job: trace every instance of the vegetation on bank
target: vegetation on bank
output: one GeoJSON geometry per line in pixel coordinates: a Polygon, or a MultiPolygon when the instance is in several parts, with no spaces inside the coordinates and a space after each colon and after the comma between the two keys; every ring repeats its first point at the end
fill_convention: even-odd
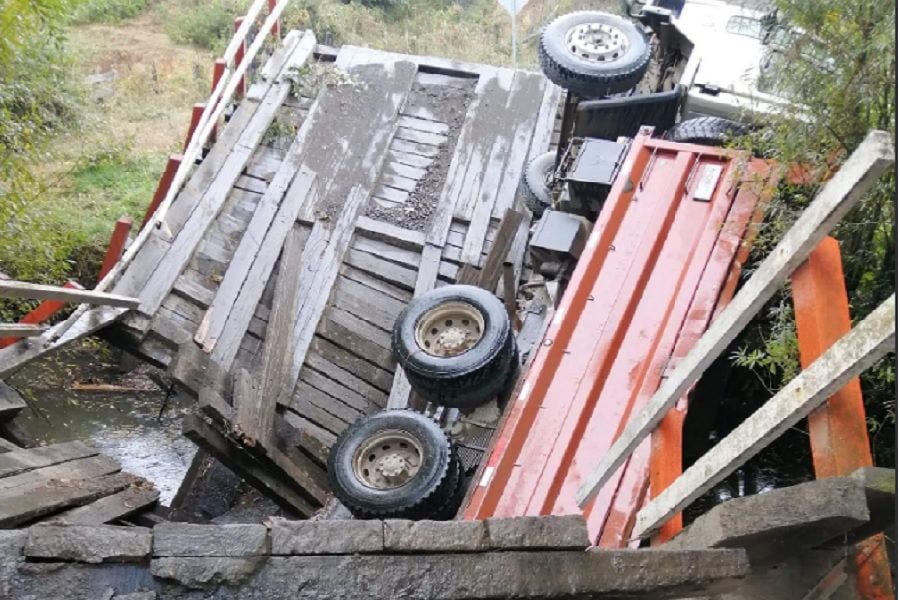
{"type": "MultiPolygon", "coordinates": [[[[808,165],[813,180],[803,186],[782,185],[774,197],[760,235],[754,246],[748,273],[772,249],[825,182],[837,161],[845,159],[859,144],[871,128],[891,132],[896,140],[896,4],[870,0],[775,0],[781,17],[797,31],[788,46],[770,58],[771,86],[788,97],[802,99],[801,103],[772,118],[741,143],[783,164],[808,165]]],[[[853,322],[864,317],[895,291],[897,276],[897,173],[894,165],[832,233],[840,243],[853,322]]],[[[787,285],[743,335],[733,357],[737,365],[750,368],[754,374],[742,396],[764,400],[800,371],[790,290],[787,285]]],[[[896,465],[896,356],[890,355],[865,372],[861,377],[877,464],[896,465]]]]}

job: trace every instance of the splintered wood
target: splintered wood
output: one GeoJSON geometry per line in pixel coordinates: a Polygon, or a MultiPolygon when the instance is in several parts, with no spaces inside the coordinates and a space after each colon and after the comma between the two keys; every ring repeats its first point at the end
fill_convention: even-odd
{"type": "Polygon", "coordinates": [[[119,463],[81,442],[76,441],[35,448],[19,448],[0,454],[0,528],[13,528],[28,525],[40,520],[95,525],[116,521],[151,508],[156,504],[159,494],[148,481],[120,471],[119,463]]]}
{"type": "MultiPolygon", "coordinates": [[[[309,516],[328,500],[325,459],[337,436],[359,418],[382,408],[408,406],[410,389],[391,352],[391,332],[396,318],[413,297],[473,273],[475,283],[495,291],[506,263],[521,265],[525,247],[515,194],[525,163],[538,147],[545,152],[555,115],[550,106],[559,93],[538,74],[346,46],[338,50],[333,63],[298,69],[318,56],[306,35],[293,34],[263,69],[267,76],[254,84],[168,208],[163,226],[146,236],[111,291],[136,298],[136,305],[82,311],[62,328],[43,333],[31,347],[23,343],[0,351],[0,375],[49,349],[113,323],[115,341],[137,355],[167,368],[175,381],[198,397],[197,411],[184,422],[184,434],[289,511],[309,516]]],[[[88,510],[67,517],[81,520],[88,510]]]]}

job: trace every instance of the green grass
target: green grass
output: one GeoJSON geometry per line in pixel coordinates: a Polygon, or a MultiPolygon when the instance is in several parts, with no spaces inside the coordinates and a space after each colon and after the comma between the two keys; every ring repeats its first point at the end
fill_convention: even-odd
{"type": "Polygon", "coordinates": [[[71,174],[71,189],[64,195],[65,201],[55,215],[61,226],[70,218],[76,219],[77,226],[73,233],[73,237],[85,245],[105,247],[113,225],[120,216],[131,216],[137,223],[143,215],[155,189],[164,161],[164,156],[148,155],[131,156],[124,152],[110,151],[87,156],[80,159],[71,174]]]}
{"type": "Polygon", "coordinates": [[[135,17],[145,10],[148,6],[148,0],[80,0],[74,3],[74,9],[71,15],[71,21],[76,24],[101,23],[117,23],[123,20],[135,17]]]}

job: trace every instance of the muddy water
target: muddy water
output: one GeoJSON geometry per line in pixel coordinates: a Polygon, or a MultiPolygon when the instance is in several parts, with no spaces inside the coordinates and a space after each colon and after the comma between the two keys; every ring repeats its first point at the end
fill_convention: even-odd
{"type": "Polygon", "coordinates": [[[147,376],[149,369],[145,367],[124,374],[119,371],[117,353],[103,344],[89,341],[35,362],[12,377],[8,382],[19,390],[30,404],[15,421],[30,436],[47,444],[81,439],[119,461],[124,470],[152,481],[160,492],[160,501],[168,506],[174,496],[195,452],[195,446],[181,435],[181,418],[189,407],[179,404],[174,395],[166,401],[166,393],[147,376]],[[93,384],[115,385],[127,390],[113,392],[79,391],[72,388],[93,384]]]}

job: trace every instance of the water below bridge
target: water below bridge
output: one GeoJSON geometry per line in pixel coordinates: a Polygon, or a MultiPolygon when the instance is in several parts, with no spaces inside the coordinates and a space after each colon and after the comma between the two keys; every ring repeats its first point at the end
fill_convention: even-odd
{"type": "Polygon", "coordinates": [[[31,363],[9,379],[8,383],[18,389],[29,405],[15,421],[27,435],[45,444],[81,440],[119,461],[124,470],[152,481],[160,492],[160,501],[167,506],[172,501],[197,448],[181,434],[181,418],[188,409],[174,394],[170,398],[155,380],[162,382],[152,369],[143,365],[127,373],[121,373],[119,352],[96,340],[89,340],[68,347],[31,363]]]}

